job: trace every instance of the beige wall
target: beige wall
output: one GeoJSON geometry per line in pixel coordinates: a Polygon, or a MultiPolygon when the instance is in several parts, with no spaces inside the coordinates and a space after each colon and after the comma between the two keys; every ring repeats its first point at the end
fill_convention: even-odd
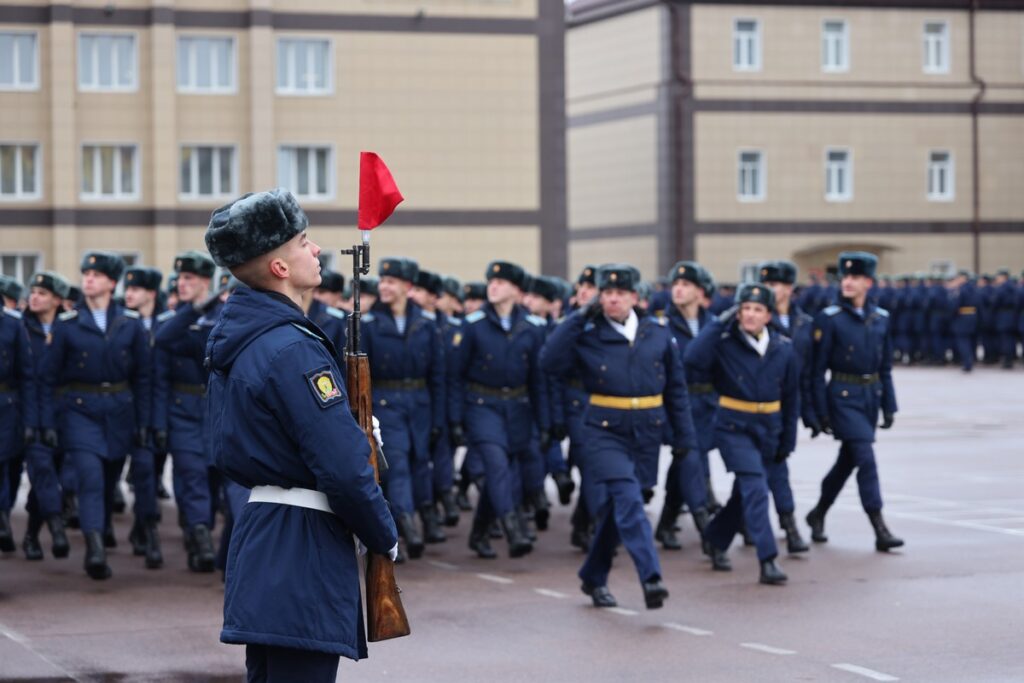
{"type": "MultiPolygon", "coordinates": [[[[983,220],[1024,221],[1024,152],[1024,116],[986,116],[981,118],[979,126],[980,150],[980,163],[981,211],[983,220]]],[[[1024,236],[1017,237],[1024,243],[1024,236]]]]}
{"type": "Polygon", "coordinates": [[[574,279],[586,265],[598,265],[611,262],[631,264],[639,269],[645,279],[651,280],[663,274],[658,271],[658,246],[656,238],[651,236],[643,236],[596,240],[585,240],[570,242],[569,249],[569,276],[574,279]]]}
{"type": "MultiPolygon", "coordinates": [[[[204,0],[176,0],[166,3],[178,9],[199,10],[216,10],[239,11],[263,7],[281,12],[359,14],[412,16],[421,10],[425,16],[458,16],[528,18],[536,15],[538,0],[306,0],[204,0]]],[[[153,5],[152,0],[120,0],[116,6],[120,8],[147,8],[153,5]]],[[[75,0],[74,5],[84,7],[103,7],[109,4],[108,0],[75,0]]],[[[19,4],[49,4],[49,0],[19,0],[19,4]]]]}

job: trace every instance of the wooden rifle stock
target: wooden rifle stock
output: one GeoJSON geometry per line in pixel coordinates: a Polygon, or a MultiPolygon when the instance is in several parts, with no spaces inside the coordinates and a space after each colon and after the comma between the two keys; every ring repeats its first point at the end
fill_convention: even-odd
{"type": "MultiPolygon", "coordinates": [[[[394,574],[394,565],[390,557],[368,551],[366,557],[365,581],[367,638],[370,643],[409,635],[412,631],[404,609],[394,574]]],[[[366,434],[371,448],[370,460],[378,483],[381,478],[378,457],[378,447],[372,432],[372,402],[369,363],[366,354],[346,354],[346,370],[347,386],[351,407],[356,421],[366,434]]]]}

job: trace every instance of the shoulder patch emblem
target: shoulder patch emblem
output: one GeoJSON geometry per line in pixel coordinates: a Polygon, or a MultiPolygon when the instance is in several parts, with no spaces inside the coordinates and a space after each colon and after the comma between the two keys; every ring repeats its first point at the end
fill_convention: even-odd
{"type": "Polygon", "coordinates": [[[458,347],[461,343],[463,336],[461,332],[456,332],[453,337],[452,342],[452,347],[458,347]]]}
{"type": "Polygon", "coordinates": [[[468,323],[474,323],[485,318],[485,314],[482,310],[478,310],[470,314],[465,317],[465,321],[468,323]]]}
{"type": "Polygon", "coordinates": [[[890,314],[889,313],[886,309],[880,307],[876,309],[877,314],[883,317],[884,317],[888,318],[890,314]]]}
{"type": "Polygon", "coordinates": [[[73,309],[62,313],[57,317],[61,321],[68,321],[73,319],[77,317],[78,311],[73,309]]]}
{"type": "Polygon", "coordinates": [[[125,317],[136,319],[141,319],[139,312],[131,309],[125,309],[124,312],[125,317]]]}
{"type": "Polygon", "coordinates": [[[308,385],[321,408],[325,408],[341,401],[342,394],[330,366],[323,366],[305,374],[308,385]]]}
{"type": "Polygon", "coordinates": [[[156,318],[158,322],[164,322],[175,316],[175,310],[167,310],[160,314],[156,318]]]}
{"type": "Polygon", "coordinates": [[[820,328],[816,328],[814,331],[814,339],[816,342],[820,341],[823,335],[823,330],[820,328]]]}
{"type": "Polygon", "coordinates": [[[461,327],[462,323],[462,319],[452,317],[448,317],[446,320],[447,324],[457,327],[461,327]]]}
{"type": "Polygon", "coordinates": [[[435,321],[437,317],[436,313],[422,309],[421,313],[424,318],[428,320],[435,321]]]}
{"type": "Polygon", "coordinates": [[[339,319],[343,319],[347,316],[344,311],[335,307],[328,306],[326,309],[327,314],[339,319]]]}

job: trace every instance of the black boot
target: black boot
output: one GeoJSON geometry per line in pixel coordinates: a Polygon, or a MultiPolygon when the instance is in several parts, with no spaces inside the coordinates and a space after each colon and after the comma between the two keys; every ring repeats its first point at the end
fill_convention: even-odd
{"type": "Polygon", "coordinates": [[[801,536],[795,520],[794,513],[791,512],[779,515],[780,525],[785,533],[787,544],[787,551],[792,554],[806,552],[810,549],[806,542],[801,536]]]}
{"type": "Polygon", "coordinates": [[[111,525],[107,525],[102,536],[104,547],[110,549],[116,548],[118,544],[116,538],[114,531],[111,525]]]}
{"type": "Polygon", "coordinates": [[[811,538],[814,543],[826,543],[828,538],[824,531],[825,513],[819,506],[815,506],[808,513],[805,519],[811,530],[811,538]]]}
{"type": "Polygon", "coordinates": [[[63,494],[63,509],[62,514],[65,524],[69,528],[76,529],[80,528],[79,511],[77,497],[74,493],[65,491],[63,494]]]}
{"type": "Polygon", "coordinates": [[[145,528],[141,520],[136,519],[129,534],[129,541],[132,547],[132,552],[134,556],[141,557],[146,555],[146,544],[145,528]]]}
{"type": "Polygon", "coordinates": [[[875,533],[876,539],[876,550],[882,552],[886,552],[894,548],[900,547],[904,545],[904,540],[894,536],[887,527],[882,517],[881,511],[876,511],[867,514],[875,533]]]}
{"type": "Polygon", "coordinates": [[[144,528],[145,546],[144,550],[145,558],[145,565],[147,569],[157,569],[162,567],[163,563],[163,558],[159,539],[157,522],[154,520],[147,523],[144,528]]]}
{"type": "Polygon", "coordinates": [[[163,482],[158,480],[155,490],[157,499],[160,500],[168,500],[172,497],[164,485],[163,482]]]}
{"type": "Polygon", "coordinates": [[[490,545],[489,531],[490,521],[486,519],[479,513],[474,515],[468,543],[470,549],[476,552],[478,557],[482,559],[495,559],[497,554],[490,545]]]}
{"type": "Polygon", "coordinates": [[[468,492],[470,481],[468,477],[464,477],[458,482],[456,497],[456,503],[461,511],[472,511],[473,509],[472,505],[468,497],[468,492]]]}
{"type": "Polygon", "coordinates": [[[198,524],[190,531],[189,540],[188,566],[191,571],[199,573],[207,573],[215,571],[216,557],[211,534],[208,527],[204,524],[198,524]]]}
{"type": "Polygon", "coordinates": [[[681,505],[665,503],[662,512],[655,530],[655,539],[660,542],[665,550],[677,551],[682,549],[682,543],[679,541],[676,530],[676,522],[681,510],[681,505]]]}
{"type": "Polygon", "coordinates": [[[732,571],[732,566],[727,554],[727,551],[719,549],[707,540],[702,540],[702,547],[703,553],[712,560],[712,570],[725,572],[732,571]]]}
{"type": "Polygon", "coordinates": [[[42,520],[38,516],[29,514],[27,529],[23,540],[22,547],[26,560],[33,561],[38,561],[44,558],[43,551],[39,539],[39,533],[42,527],[42,520]]]}
{"type": "Polygon", "coordinates": [[[70,545],[65,530],[63,519],[60,515],[54,515],[47,520],[47,525],[51,535],[52,542],[52,546],[51,550],[54,557],[60,559],[68,557],[70,550],[70,545]]]}
{"type": "MultiPolygon", "coordinates": [[[[15,552],[17,548],[10,523],[9,513],[6,511],[0,511],[0,552],[8,553],[15,552]]],[[[2,465],[6,468],[6,462],[2,465]]]]}
{"type": "Polygon", "coordinates": [[[770,585],[782,585],[788,580],[787,576],[775,562],[773,558],[761,562],[759,582],[763,584],[770,585]]]}
{"type": "Polygon", "coordinates": [[[583,506],[578,502],[571,519],[572,529],[570,539],[571,545],[578,548],[584,552],[588,551],[591,538],[590,525],[590,521],[583,506]]]}
{"type": "Polygon", "coordinates": [[[85,532],[86,552],[84,562],[84,568],[88,576],[95,580],[103,580],[108,579],[112,576],[112,572],[106,560],[106,550],[103,543],[102,533],[98,531],[85,532]]]}
{"type": "Polygon", "coordinates": [[[126,503],[122,486],[120,482],[114,483],[112,502],[112,511],[116,514],[123,514],[126,509],[126,503]]]}
{"type": "Polygon", "coordinates": [[[411,559],[417,559],[421,557],[424,551],[424,539],[416,525],[414,516],[410,513],[401,513],[397,519],[397,526],[400,534],[405,541],[408,554],[411,559]]]}
{"type": "Polygon", "coordinates": [[[519,517],[516,511],[512,510],[505,515],[500,519],[501,527],[508,542],[510,557],[517,558],[524,556],[532,551],[532,544],[529,540],[523,533],[519,517]]]}
{"type": "Polygon", "coordinates": [[[488,529],[489,537],[493,540],[500,539],[504,537],[501,527],[497,519],[490,521],[489,531],[488,529]]]}
{"type": "Polygon", "coordinates": [[[557,472],[552,475],[558,490],[559,502],[563,505],[569,505],[571,501],[571,496],[575,489],[575,483],[571,477],[567,472],[557,472]]]}
{"type": "Polygon", "coordinates": [[[444,513],[443,522],[445,526],[454,527],[458,524],[460,516],[459,507],[454,494],[450,489],[441,493],[440,500],[444,513]]]}
{"type": "Polygon", "coordinates": [[[585,582],[581,586],[581,591],[585,594],[591,597],[594,607],[603,608],[617,607],[617,601],[606,586],[594,586],[585,582]]]}
{"type": "Polygon", "coordinates": [[[443,543],[447,540],[444,531],[442,530],[435,506],[430,504],[420,507],[420,516],[423,523],[424,535],[425,542],[431,544],[443,543]]]}
{"type": "Polygon", "coordinates": [[[661,582],[660,578],[655,577],[651,580],[642,583],[642,588],[647,609],[657,609],[662,607],[665,599],[669,598],[669,592],[661,582]]]}
{"type": "Polygon", "coordinates": [[[518,520],[520,530],[525,537],[531,544],[537,542],[537,534],[535,529],[531,523],[534,517],[533,512],[524,505],[516,507],[516,517],[518,520]]]}
{"type": "Polygon", "coordinates": [[[532,494],[532,501],[534,512],[534,519],[536,527],[539,531],[545,531],[548,529],[550,514],[550,505],[545,493],[542,489],[532,494]]]}

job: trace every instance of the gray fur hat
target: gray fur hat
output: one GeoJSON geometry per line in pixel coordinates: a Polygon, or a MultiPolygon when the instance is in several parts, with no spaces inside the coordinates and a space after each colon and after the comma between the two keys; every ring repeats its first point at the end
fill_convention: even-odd
{"type": "Polygon", "coordinates": [[[292,194],[283,187],[268,191],[244,195],[233,202],[214,211],[205,235],[206,246],[217,265],[228,268],[239,266],[280,246],[307,228],[308,218],[292,194]]]}

